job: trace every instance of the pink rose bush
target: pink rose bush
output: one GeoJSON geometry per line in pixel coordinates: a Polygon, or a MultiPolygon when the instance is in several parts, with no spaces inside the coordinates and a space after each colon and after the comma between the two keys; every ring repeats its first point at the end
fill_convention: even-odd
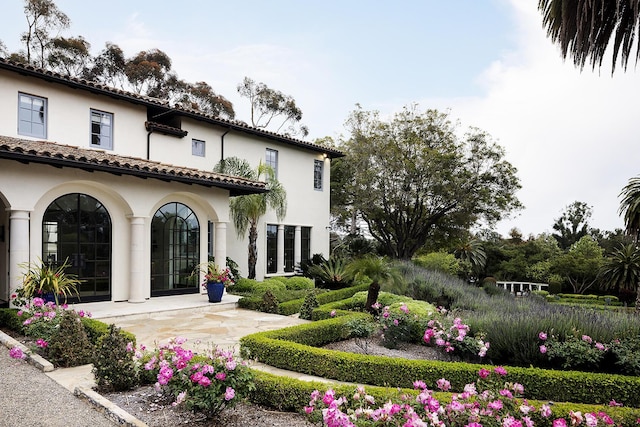
{"type": "Polygon", "coordinates": [[[175,398],[173,405],[184,405],[187,409],[201,412],[210,417],[215,415],[227,407],[231,407],[242,397],[246,396],[254,387],[251,373],[245,364],[237,362],[232,351],[223,350],[217,347],[210,349],[204,354],[195,354],[192,350],[182,347],[187,340],[179,337],[171,340],[166,344],[158,347],[155,351],[141,353],[146,378],[155,378],[156,382],[155,386],[157,390],[167,392],[175,398]]]}
{"type": "MultiPolygon", "coordinates": [[[[554,418],[551,407],[547,403],[535,408],[523,396],[524,388],[521,384],[504,382],[507,372],[503,367],[496,367],[493,372],[481,368],[477,382],[465,385],[463,393],[453,393],[449,402],[440,401],[423,381],[414,381],[414,388],[419,392],[415,398],[403,395],[378,404],[373,397],[367,394],[364,387],[359,386],[350,399],[336,396],[333,390],[329,390],[322,394],[317,390],[311,394],[309,403],[303,411],[311,416],[319,412],[322,417],[323,425],[330,427],[398,426],[407,427],[425,427],[430,426],[445,427],[534,427],[536,423],[561,427],[576,426],[586,426],[591,427],[613,425],[614,421],[604,412],[582,414],[580,411],[570,411],[567,419],[559,417],[554,418]]],[[[437,385],[442,390],[448,389],[448,381],[440,378],[437,385]]]]}

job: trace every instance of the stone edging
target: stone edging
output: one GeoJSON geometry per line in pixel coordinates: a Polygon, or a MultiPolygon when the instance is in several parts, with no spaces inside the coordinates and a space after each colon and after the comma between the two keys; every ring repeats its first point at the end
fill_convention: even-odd
{"type": "Polygon", "coordinates": [[[20,348],[24,354],[26,358],[27,362],[44,372],[50,372],[54,370],[53,364],[45,359],[39,355],[33,352],[24,345],[19,342],[13,338],[1,331],[0,332],[0,342],[6,347],[10,349],[16,347],[20,348]]]}
{"type": "MultiPolygon", "coordinates": [[[[120,425],[128,427],[146,427],[147,425],[96,392],[86,387],[76,387],[74,391],[75,396],[86,401],[107,417],[120,425]]],[[[0,343],[9,349],[16,347],[20,348],[24,354],[27,362],[43,372],[50,372],[54,370],[54,365],[39,355],[33,352],[24,345],[0,330],[0,343]]]]}

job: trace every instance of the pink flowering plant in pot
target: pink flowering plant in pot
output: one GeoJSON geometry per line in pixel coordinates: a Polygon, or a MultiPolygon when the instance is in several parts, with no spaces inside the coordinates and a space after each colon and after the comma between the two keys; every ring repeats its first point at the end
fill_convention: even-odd
{"type": "Polygon", "coordinates": [[[216,283],[222,283],[226,288],[234,284],[235,282],[232,272],[228,267],[223,267],[219,266],[213,261],[208,261],[197,266],[194,270],[192,274],[195,275],[202,273],[204,274],[204,279],[201,286],[205,289],[207,288],[207,284],[211,282],[216,283]]]}
{"type": "Polygon", "coordinates": [[[202,354],[197,354],[183,346],[187,339],[178,337],[150,352],[137,353],[141,360],[146,361],[143,365],[144,373],[143,378],[156,380],[155,386],[158,391],[162,391],[170,395],[174,399],[173,406],[183,405],[189,410],[200,412],[209,417],[213,417],[225,408],[233,406],[255,388],[252,375],[248,367],[243,363],[237,361],[232,351],[213,347],[202,354]]]}

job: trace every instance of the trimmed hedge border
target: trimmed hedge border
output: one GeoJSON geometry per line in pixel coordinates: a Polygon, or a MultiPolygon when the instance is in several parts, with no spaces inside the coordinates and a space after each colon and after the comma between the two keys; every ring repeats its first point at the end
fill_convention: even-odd
{"type": "MultiPolygon", "coordinates": [[[[275,367],[336,380],[354,383],[393,387],[412,387],[413,381],[419,379],[431,384],[444,377],[450,381],[453,390],[462,391],[464,385],[475,381],[480,368],[492,369],[492,366],[459,362],[454,363],[425,360],[414,360],[357,354],[317,348],[328,343],[348,338],[349,331],[345,323],[357,316],[368,317],[364,312],[351,315],[333,318],[302,325],[248,335],[241,339],[241,352],[243,359],[251,358],[275,367]]],[[[507,367],[509,381],[521,383],[525,388],[527,397],[531,399],[557,401],[567,401],[569,395],[573,403],[605,404],[614,399],[632,407],[640,407],[640,377],[571,371],[559,371],[536,368],[507,367]]]]}
{"type": "MultiPolygon", "coordinates": [[[[303,407],[307,405],[310,399],[310,394],[316,389],[323,392],[331,388],[336,392],[336,396],[345,396],[350,402],[356,385],[336,384],[320,382],[305,381],[287,377],[283,377],[253,369],[254,381],[257,388],[248,396],[251,402],[283,411],[294,412],[301,412],[303,407]]],[[[551,426],[553,419],[560,417],[569,418],[569,411],[580,411],[584,414],[603,411],[619,422],[617,425],[628,427],[637,426],[637,420],[640,416],[640,409],[570,403],[554,403],[552,407],[554,416],[550,419],[544,419],[537,416],[534,420],[537,426],[551,426]]],[[[391,397],[401,394],[406,394],[414,397],[418,394],[414,389],[399,389],[392,387],[365,386],[367,393],[373,396],[378,405],[381,405],[391,397]]],[[[451,398],[451,393],[434,392],[433,396],[442,402],[449,402],[451,398]]],[[[537,408],[548,401],[536,401],[529,399],[528,403],[537,408]]],[[[430,390],[435,384],[429,384],[430,390]]]]}
{"type": "MultiPolygon", "coordinates": [[[[368,289],[368,285],[360,285],[321,293],[317,294],[317,300],[321,305],[349,298],[358,292],[360,292],[368,289]]],[[[278,304],[278,314],[288,316],[299,312],[304,302],[304,298],[295,299],[278,304]]],[[[258,311],[262,301],[262,296],[248,296],[241,298],[238,302],[238,307],[258,311]]]]}

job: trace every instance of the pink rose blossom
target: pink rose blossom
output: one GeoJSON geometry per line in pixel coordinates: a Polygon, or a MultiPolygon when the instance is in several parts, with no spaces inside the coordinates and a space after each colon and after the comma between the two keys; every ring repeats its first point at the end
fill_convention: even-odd
{"type": "Polygon", "coordinates": [[[544,345],[540,345],[539,347],[540,353],[545,354],[547,351],[547,347],[544,345]]]}
{"type": "Polygon", "coordinates": [[[541,332],[538,334],[538,338],[543,341],[547,340],[548,337],[546,333],[545,332],[541,332]]]}
{"type": "Polygon", "coordinates": [[[487,378],[490,374],[490,371],[484,368],[481,368],[478,373],[479,377],[483,379],[487,378]]]}
{"type": "Polygon", "coordinates": [[[18,359],[25,359],[26,357],[22,350],[18,347],[14,347],[10,350],[9,354],[11,358],[18,359]]]}
{"type": "Polygon", "coordinates": [[[227,387],[225,393],[225,400],[230,401],[228,400],[232,400],[235,396],[235,390],[231,387],[227,387]]]}

